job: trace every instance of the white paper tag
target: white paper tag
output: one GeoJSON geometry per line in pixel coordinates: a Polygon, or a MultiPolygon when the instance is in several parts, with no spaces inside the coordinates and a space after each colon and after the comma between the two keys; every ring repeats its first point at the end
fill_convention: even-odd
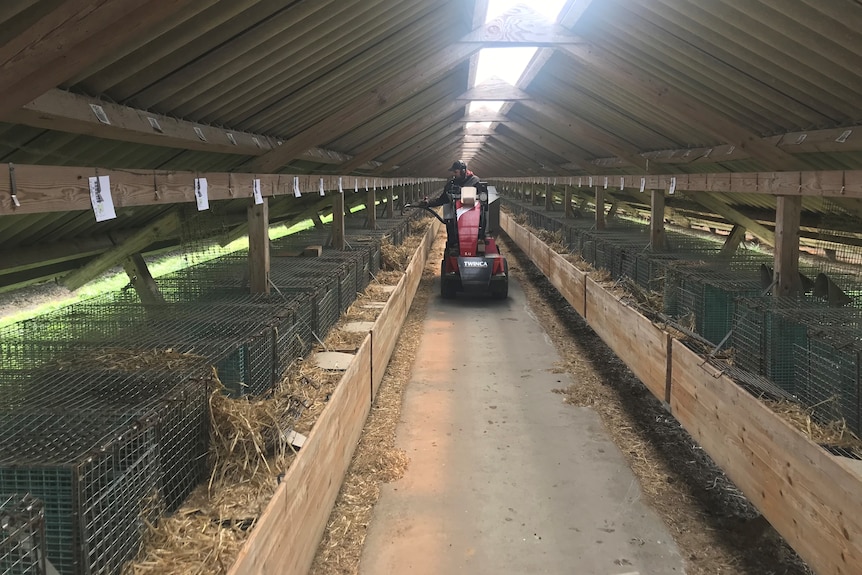
{"type": "Polygon", "coordinates": [[[640,187],[640,193],[643,193],[645,190],[645,178],[641,178],[640,187]]]}
{"type": "Polygon", "coordinates": [[[672,195],[675,193],[676,183],[676,178],[672,176],[669,190],[669,194],[672,195]]]}
{"type": "Polygon", "coordinates": [[[254,202],[258,205],[263,204],[263,199],[261,191],[261,179],[253,179],[253,190],[254,202]]]}
{"type": "Polygon", "coordinates": [[[338,190],[340,194],[343,194],[344,192],[342,185],[342,177],[340,176],[338,180],[338,190]]]}
{"type": "Polygon", "coordinates": [[[592,187],[593,185],[593,178],[591,177],[589,177],[589,181],[588,183],[589,187],[592,187]]]}
{"type": "Polygon", "coordinates": [[[208,187],[206,178],[195,178],[195,197],[198,211],[204,211],[209,209],[208,194],[208,187]]]}
{"type": "Polygon", "coordinates": [[[608,187],[608,177],[605,177],[604,180],[604,189],[607,189],[608,187]]]}
{"type": "Polygon", "coordinates": [[[578,182],[578,187],[582,187],[582,178],[579,177],[578,182]]]}
{"type": "Polygon", "coordinates": [[[358,178],[355,178],[354,181],[354,193],[358,192],[358,178]]]}
{"type": "Polygon", "coordinates": [[[322,177],[321,179],[320,177],[319,184],[319,195],[321,196],[325,196],[324,182],[322,177]]]}
{"type": "Polygon", "coordinates": [[[620,177],[620,190],[624,190],[624,177],[620,177]]]}
{"type": "Polygon", "coordinates": [[[299,185],[299,177],[294,177],[293,183],[293,187],[294,195],[297,198],[301,197],[301,193],[299,185]]]}
{"type": "Polygon", "coordinates": [[[91,202],[97,223],[99,222],[116,218],[115,210],[110,189],[110,181],[109,176],[89,177],[89,183],[91,202]]]}
{"type": "Polygon", "coordinates": [[[365,191],[367,192],[369,190],[368,183],[369,181],[367,177],[365,180],[365,191]]]}

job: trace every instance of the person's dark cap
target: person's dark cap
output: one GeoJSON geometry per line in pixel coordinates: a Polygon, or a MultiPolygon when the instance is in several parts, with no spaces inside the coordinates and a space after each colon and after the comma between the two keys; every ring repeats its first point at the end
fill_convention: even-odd
{"type": "Polygon", "coordinates": [[[467,170],[467,166],[465,162],[458,160],[453,163],[449,171],[454,172],[463,170],[467,170]]]}

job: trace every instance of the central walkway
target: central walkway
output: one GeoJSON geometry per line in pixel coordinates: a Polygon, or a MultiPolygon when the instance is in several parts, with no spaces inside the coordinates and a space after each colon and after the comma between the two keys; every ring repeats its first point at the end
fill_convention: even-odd
{"type": "Polygon", "coordinates": [[[513,281],[507,302],[460,295],[455,301],[431,297],[410,385],[406,389],[397,442],[411,460],[404,478],[383,486],[359,565],[361,575],[413,574],[417,575],[484,574],[662,575],[684,573],[683,562],[664,524],[641,500],[640,487],[593,410],[566,405],[554,390],[574,383],[566,374],[551,373],[559,356],[527,306],[523,290],[513,281]]]}

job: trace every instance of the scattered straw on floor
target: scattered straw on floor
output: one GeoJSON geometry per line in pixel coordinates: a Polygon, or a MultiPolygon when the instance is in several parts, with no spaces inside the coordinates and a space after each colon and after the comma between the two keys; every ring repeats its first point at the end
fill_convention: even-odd
{"type": "Polygon", "coordinates": [[[442,241],[438,238],[437,247],[433,250],[392,358],[381,383],[381,387],[363,431],[358,447],[329,520],[311,571],[312,575],[341,575],[357,573],[368,524],[372,516],[373,508],[379,497],[380,484],[396,480],[404,474],[409,462],[407,455],[395,446],[395,431],[400,418],[403,391],[409,380],[415,353],[420,341],[422,326],[439,260],[442,256],[442,241]]]}
{"type": "MultiPolygon", "coordinates": [[[[252,529],[274,493],[280,477],[288,468],[296,454],[285,438],[289,429],[307,436],[341,379],[342,372],[321,369],[309,358],[295,363],[267,398],[229,398],[218,390],[211,396],[210,407],[212,424],[209,458],[210,474],[206,483],[197,487],[178,511],[159,520],[157,525],[148,525],[145,541],[138,558],[124,567],[123,575],[204,574],[225,574],[230,568],[252,529]]],[[[384,438],[397,420],[400,404],[387,406],[387,392],[381,389],[364,442],[374,450],[366,463],[354,463],[368,472],[360,482],[355,500],[365,500],[380,479],[397,479],[406,467],[407,457],[384,438]]],[[[366,334],[345,331],[342,326],[350,322],[375,320],[381,311],[379,307],[364,307],[371,303],[386,302],[391,292],[384,288],[398,283],[409,260],[403,258],[405,250],[401,246],[389,252],[398,268],[380,271],[323,341],[327,348],[359,347],[366,334]]],[[[140,369],[157,358],[160,363],[186,361],[182,354],[169,353],[136,355],[117,352],[100,356],[108,364],[140,369]]],[[[384,389],[393,377],[405,379],[405,360],[397,354],[384,379],[384,389]]],[[[404,239],[412,254],[421,239],[412,235],[404,239]]],[[[411,225],[414,234],[423,233],[428,224],[411,225]]]]}

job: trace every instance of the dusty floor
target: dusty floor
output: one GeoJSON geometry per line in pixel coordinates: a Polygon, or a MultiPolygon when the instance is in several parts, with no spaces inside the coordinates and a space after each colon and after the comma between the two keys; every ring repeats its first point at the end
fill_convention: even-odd
{"type": "MultiPolygon", "coordinates": [[[[563,359],[554,369],[569,373],[579,385],[557,390],[570,404],[594,408],[639,480],[647,503],[656,510],[670,530],[686,562],[687,574],[800,575],[811,573],[790,548],[759,517],[755,510],[647,391],[515,247],[502,244],[509,261],[511,274],[519,281],[538,318],[563,359]]],[[[312,571],[317,574],[358,573],[359,558],[374,505],[380,493],[375,477],[389,482],[400,477],[409,460],[394,444],[395,427],[400,413],[402,389],[410,374],[409,366],[420,342],[417,334],[426,313],[428,297],[436,297],[434,278],[439,254],[432,254],[392,367],[366,428],[373,431],[373,441],[363,438],[327,530],[312,571]],[[351,491],[351,485],[363,487],[351,491]]]]}

